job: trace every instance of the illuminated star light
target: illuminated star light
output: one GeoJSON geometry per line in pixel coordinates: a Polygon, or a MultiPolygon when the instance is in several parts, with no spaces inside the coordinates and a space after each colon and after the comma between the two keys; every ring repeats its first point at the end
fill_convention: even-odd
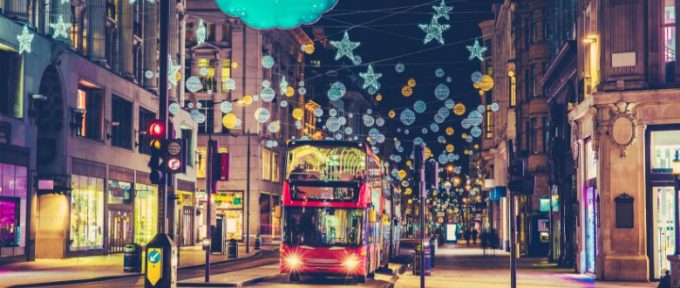
{"type": "Polygon", "coordinates": [[[17,35],[17,39],[19,43],[19,54],[23,54],[23,52],[31,53],[31,44],[33,40],[34,36],[34,34],[29,33],[29,28],[25,25],[23,29],[21,34],[17,35]]]}
{"type": "Polygon", "coordinates": [[[380,88],[380,83],[377,81],[382,77],[382,73],[375,73],[371,64],[368,64],[368,69],[366,73],[359,73],[360,77],[364,79],[364,82],[362,86],[363,89],[366,89],[370,87],[374,88],[375,90],[379,90],[380,88]]]}
{"type": "Polygon", "coordinates": [[[170,55],[168,55],[168,79],[169,83],[173,86],[177,86],[177,76],[176,76],[181,67],[179,66],[181,65],[175,65],[170,55]]]}
{"type": "Polygon", "coordinates": [[[68,39],[68,35],[67,31],[68,31],[71,25],[70,23],[67,23],[63,21],[63,16],[59,16],[59,17],[56,23],[51,23],[50,25],[54,30],[54,32],[52,36],[54,39],[61,37],[60,36],[65,39],[68,39]]]}
{"type": "Polygon", "coordinates": [[[487,47],[480,46],[479,42],[476,38],[475,41],[473,45],[471,46],[466,46],[466,47],[470,52],[469,60],[474,60],[472,59],[477,58],[481,61],[484,61],[483,55],[486,50],[487,52],[487,47]]]}
{"type": "Polygon", "coordinates": [[[196,34],[197,44],[200,45],[204,43],[205,42],[207,33],[206,32],[206,27],[204,24],[203,19],[199,19],[198,27],[197,28],[195,32],[196,34]]]}
{"type": "Polygon", "coordinates": [[[439,6],[432,6],[435,12],[434,17],[438,19],[443,18],[447,20],[451,19],[449,15],[452,10],[453,10],[453,6],[446,6],[445,0],[442,0],[439,6]]]}
{"type": "Polygon", "coordinates": [[[433,16],[430,24],[419,24],[420,29],[427,33],[424,39],[424,45],[436,39],[439,43],[443,45],[444,43],[443,35],[442,35],[444,31],[448,30],[451,26],[448,24],[440,24],[438,18],[433,16]]]}
{"type": "Polygon", "coordinates": [[[337,52],[335,56],[335,60],[338,60],[344,56],[348,58],[356,65],[358,65],[358,62],[353,52],[353,50],[360,46],[360,42],[354,42],[350,41],[347,30],[345,31],[343,37],[341,41],[330,41],[331,45],[337,48],[337,52]]]}

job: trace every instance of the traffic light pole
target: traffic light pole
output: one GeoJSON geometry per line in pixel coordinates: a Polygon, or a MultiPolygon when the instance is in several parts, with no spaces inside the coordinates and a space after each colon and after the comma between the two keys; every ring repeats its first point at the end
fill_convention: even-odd
{"type": "Polygon", "coordinates": [[[205,190],[207,195],[206,224],[206,229],[207,241],[209,241],[210,245],[205,245],[205,281],[206,283],[210,282],[210,265],[211,267],[210,259],[212,240],[212,226],[211,222],[212,210],[211,204],[212,200],[211,194],[213,193],[213,185],[215,185],[213,170],[214,160],[213,162],[214,155],[216,151],[217,143],[215,140],[212,140],[212,134],[209,128],[209,139],[208,144],[207,159],[206,161],[207,165],[206,169],[209,173],[206,173],[206,184],[205,190]]]}
{"type": "MultiPolygon", "coordinates": [[[[421,253],[419,261],[420,269],[420,287],[425,288],[425,271],[426,273],[425,260],[425,237],[425,209],[426,191],[424,181],[424,155],[425,145],[421,144],[414,147],[415,168],[415,172],[417,176],[415,180],[416,188],[416,192],[419,196],[420,232],[420,241],[421,253]]],[[[434,249],[432,246],[430,249],[434,249]]]]}
{"type": "MultiPolygon", "coordinates": [[[[168,77],[169,37],[169,25],[170,1],[160,1],[160,55],[159,59],[160,64],[159,91],[159,119],[163,125],[164,135],[163,139],[167,141],[170,132],[168,130],[168,107],[169,103],[168,96],[168,77]]],[[[158,190],[160,198],[162,202],[163,216],[163,222],[162,231],[166,234],[170,232],[170,226],[173,223],[168,223],[168,208],[167,181],[167,174],[165,169],[161,169],[163,174],[161,183],[158,184],[158,190]]]]}
{"type": "Polygon", "coordinates": [[[514,193],[511,189],[509,192],[509,207],[510,229],[510,256],[511,278],[511,288],[516,288],[516,257],[517,253],[516,248],[516,227],[515,208],[515,204],[514,193]]]}

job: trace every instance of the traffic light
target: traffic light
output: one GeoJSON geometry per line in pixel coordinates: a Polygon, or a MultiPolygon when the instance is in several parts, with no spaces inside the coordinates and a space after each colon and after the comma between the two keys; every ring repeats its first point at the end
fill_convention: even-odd
{"type": "Polygon", "coordinates": [[[151,138],[149,144],[151,152],[150,160],[148,166],[150,169],[150,179],[151,183],[156,184],[160,184],[164,179],[164,155],[163,155],[165,136],[165,128],[162,122],[158,120],[150,122],[147,129],[147,133],[151,138]]]}
{"type": "Polygon", "coordinates": [[[174,140],[169,140],[165,146],[164,153],[165,151],[165,167],[167,172],[172,174],[179,173],[186,173],[186,141],[183,139],[172,139],[174,140]]]}
{"type": "Polygon", "coordinates": [[[229,153],[214,153],[212,167],[212,178],[214,182],[219,181],[228,181],[230,174],[230,157],[229,153]]]}
{"type": "Polygon", "coordinates": [[[533,194],[534,188],[534,179],[533,175],[525,175],[524,162],[521,160],[513,160],[509,168],[509,177],[508,188],[515,193],[524,194],[533,194]]]}

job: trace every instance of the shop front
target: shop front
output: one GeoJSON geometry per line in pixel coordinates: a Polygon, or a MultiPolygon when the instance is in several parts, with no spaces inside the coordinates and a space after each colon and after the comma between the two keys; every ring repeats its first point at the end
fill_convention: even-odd
{"type": "Polygon", "coordinates": [[[674,215],[676,204],[674,194],[674,181],[672,173],[672,164],[676,151],[680,151],[680,125],[659,125],[648,127],[646,135],[647,159],[647,185],[648,211],[647,216],[650,221],[647,232],[649,243],[648,256],[650,260],[651,273],[650,278],[655,279],[661,278],[666,271],[670,271],[670,263],[666,256],[675,254],[675,219],[674,215]]]}
{"type": "Polygon", "coordinates": [[[157,234],[158,228],[158,194],[157,185],[152,185],[149,180],[149,174],[141,172],[136,172],[136,181],[134,189],[134,242],[140,245],[145,245],[157,234]]]}
{"type": "Polygon", "coordinates": [[[70,254],[82,254],[78,252],[93,252],[102,251],[104,244],[104,178],[74,174],[71,178],[72,182],[71,186],[70,203],[71,208],[70,213],[69,239],[68,243],[70,254]]]}
{"type": "Polygon", "coordinates": [[[243,205],[243,191],[221,191],[213,195],[214,202],[216,207],[216,218],[215,223],[217,230],[216,232],[225,235],[225,239],[235,239],[241,242],[244,238],[243,233],[244,216],[243,205]]]}
{"type": "MultiPolygon", "coordinates": [[[[26,244],[27,230],[27,219],[28,173],[28,152],[22,153],[23,157],[13,157],[1,151],[0,152],[0,263],[25,260],[26,254],[28,253],[26,244]]],[[[0,151],[4,146],[0,144],[0,151]]],[[[20,152],[25,152],[22,148],[20,152]]]]}
{"type": "Polygon", "coordinates": [[[134,241],[133,235],[134,225],[133,193],[134,171],[129,169],[109,166],[109,176],[107,194],[107,213],[106,218],[108,235],[106,249],[106,253],[122,253],[125,245],[134,241]]]}
{"type": "Polygon", "coordinates": [[[179,215],[179,231],[178,229],[179,240],[178,244],[181,246],[190,246],[195,244],[194,234],[195,235],[194,227],[196,215],[195,200],[195,190],[194,183],[180,180],[177,180],[177,196],[176,215],[179,215]]]}

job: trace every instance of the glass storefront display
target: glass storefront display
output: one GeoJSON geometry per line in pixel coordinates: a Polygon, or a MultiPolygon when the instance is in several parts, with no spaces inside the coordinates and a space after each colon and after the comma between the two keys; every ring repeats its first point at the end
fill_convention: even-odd
{"type": "Polygon", "coordinates": [[[100,249],[103,247],[104,206],[104,179],[77,175],[72,175],[71,208],[70,231],[70,251],[78,251],[100,249]]]}
{"type": "Polygon", "coordinates": [[[141,245],[145,245],[157,234],[158,218],[158,197],[157,186],[137,183],[135,185],[135,194],[134,207],[135,211],[134,224],[134,242],[141,245]]]}
{"type": "Polygon", "coordinates": [[[132,196],[132,183],[122,181],[114,180],[108,180],[108,195],[107,204],[111,205],[112,204],[131,204],[132,196]]]}
{"type": "Polygon", "coordinates": [[[225,239],[232,239],[243,240],[243,192],[218,192],[213,197],[217,212],[217,215],[222,215],[226,221],[226,228],[225,239]]]}
{"type": "MultiPolygon", "coordinates": [[[[673,182],[671,173],[672,163],[676,151],[680,150],[680,130],[658,130],[650,132],[649,155],[649,162],[650,170],[646,180],[650,183],[651,190],[647,193],[651,193],[652,211],[648,214],[652,219],[652,226],[648,234],[653,245],[650,257],[650,261],[653,279],[659,279],[671,268],[667,256],[675,254],[675,219],[674,215],[676,202],[675,201],[673,182]]],[[[657,129],[653,126],[651,130],[657,129]]]]}
{"type": "Polygon", "coordinates": [[[180,215],[179,230],[180,238],[178,244],[182,246],[186,246],[193,245],[193,238],[194,216],[194,196],[193,192],[188,191],[178,190],[177,193],[178,198],[177,203],[177,215],[180,215]]]}
{"type": "Polygon", "coordinates": [[[22,166],[0,163],[0,257],[16,256],[24,254],[24,250],[26,238],[25,232],[26,222],[27,173],[27,168],[22,166]]]}
{"type": "Polygon", "coordinates": [[[281,218],[282,210],[280,198],[279,196],[273,195],[272,198],[273,213],[272,214],[272,236],[277,237],[281,235],[281,218]]]}
{"type": "Polygon", "coordinates": [[[272,220],[271,201],[270,194],[261,193],[259,198],[260,216],[260,226],[259,230],[261,235],[266,236],[272,235],[272,220]]]}

